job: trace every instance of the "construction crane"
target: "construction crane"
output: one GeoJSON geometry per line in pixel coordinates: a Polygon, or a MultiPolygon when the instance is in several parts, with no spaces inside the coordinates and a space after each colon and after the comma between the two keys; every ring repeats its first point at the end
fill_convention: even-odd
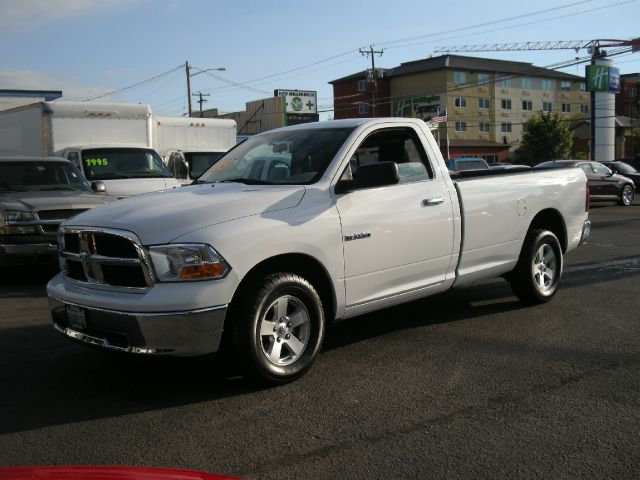
{"type": "Polygon", "coordinates": [[[478,44],[470,44],[457,46],[437,47],[434,52],[439,53],[472,52],[505,51],[546,50],[573,50],[577,52],[585,48],[591,56],[596,58],[601,56],[602,49],[607,48],[631,47],[631,51],[635,52],[640,51],[640,38],[636,38],[629,40],[606,39],[586,40],[552,41],[520,42],[508,43],[478,44]]]}

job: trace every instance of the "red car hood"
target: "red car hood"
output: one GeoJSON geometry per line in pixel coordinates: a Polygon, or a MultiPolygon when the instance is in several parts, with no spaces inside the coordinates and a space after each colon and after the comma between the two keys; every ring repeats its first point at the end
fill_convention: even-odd
{"type": "Polygon", "coordinates": [[[207,473],[202,471],[162,468],[142,467],[107,466],[39,466],[35,467],[16,467],[0,468],[0,480],[238,480],[237,477],[232,477],[207,473]]]}

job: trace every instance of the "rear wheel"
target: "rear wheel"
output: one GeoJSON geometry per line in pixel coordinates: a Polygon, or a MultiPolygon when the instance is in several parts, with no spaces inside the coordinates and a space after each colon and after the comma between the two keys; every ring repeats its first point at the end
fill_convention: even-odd
{"type": "Polygon", "coordinates": [[[517,264],[511,275],[511,285],[514,292],[521,301],[530,304],[535,304],[547,302],[554,296],[558,288],[563,266],[563,256],[559,241],[551,231],[545,230],[533,230],[527,235],[517,264]]]}
{"type": "Polygon", "coordinates": [[[311,366],[321,347],[324,335],[324,317],[322,303],[318,294],[312,284],[298,275],[289,273],[278,273],[268,275],[244,290],[232,307],[231,330],[231,339],[234,351],[246,375],[262,383],[271,385],[289,382],[303,375],[311,366]]]}
{"type": "Polygon", "coordinates": [[[633,203],[634,195],[634,190],[632,186],[628,184],[626,184],[623,188],[621,192],[621,196],[619,202],[620,205],[625,206],[629,206],[633,203]]]}

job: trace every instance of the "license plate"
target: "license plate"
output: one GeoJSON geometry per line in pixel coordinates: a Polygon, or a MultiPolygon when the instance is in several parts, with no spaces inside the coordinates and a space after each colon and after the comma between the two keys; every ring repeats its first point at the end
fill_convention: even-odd
{"type": "Polygon", "coordinates": [[[81,330],[86,328],[86,318],[84,309],[71,305],[66,306],[66,311],[69,327],[76,329],[81,329],[81,330]]]}

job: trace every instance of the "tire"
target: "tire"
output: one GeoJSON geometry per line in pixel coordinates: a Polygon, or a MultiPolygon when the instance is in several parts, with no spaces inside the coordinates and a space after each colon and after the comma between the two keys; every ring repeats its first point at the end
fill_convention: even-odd
{"type": "Polygon", "coordinates": [[[324,336],[324,314],[321,300],[313,285],[299,275],[288,273],[274,273],[266,276],[248,286],[234,301],[231,311],[231,337],[232,349],[246,376],[265,385],[279,385],[295,380],[307,372],[321,348],[324,336]]]}
{"type": "Polygon", "coordinates": [[[619,204],[623,206],[629,206],[633,203],[634,195],[634,189],[632,185],[627,184],[623,186],[620,197],[619,204]]]}
{"type": "Polygon", "coordinates": [[[517,264],[512,273],[510,282],[515,295],[523,302],[529,304],[538,304],[550,301],[558,289],[563,267],[563,256],[559,241],[551,231],[545,230],[532,230],[527,235],[517,264]]]}

